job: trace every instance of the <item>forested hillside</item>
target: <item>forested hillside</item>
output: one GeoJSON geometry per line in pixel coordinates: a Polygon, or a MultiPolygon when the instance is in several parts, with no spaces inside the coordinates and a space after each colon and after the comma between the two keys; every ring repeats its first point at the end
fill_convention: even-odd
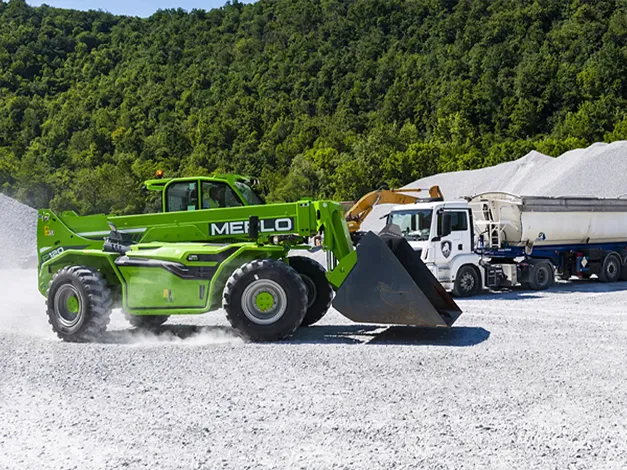
{"type": "Polygon", "coordinates": [[[600,140],[627,139],[627,0],[615,0],[263,0],[247,5],[235,2],[210,12],[173,10],[160,11],[148,19],[113,16],[105,13],[29,7],[23,0],[0,1],[0,190],[36,207],[126,213],[145,210],[140,182],[162,167],[169,176],[234,172],[260,177],[270,200],[288,200],[303,196],[353,198],[384,183],[396,186],[436,172],[479,167],[518,158],[533,149],[553,155],[600,140]]]}

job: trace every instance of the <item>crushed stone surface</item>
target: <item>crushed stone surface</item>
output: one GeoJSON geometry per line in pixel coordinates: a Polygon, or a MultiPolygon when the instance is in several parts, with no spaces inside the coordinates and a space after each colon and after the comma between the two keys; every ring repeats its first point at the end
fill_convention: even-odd
{"type": "Polygon", "coordinates": [[[155,334],[142,334],[128,326],[119,312],[114,313],[111,326],[101,342],[93,344],[62,344],[47,328],[42,298],[35,292],[36,273],[29,271],[4,271],[0,291],[4,300],[18,293],[29,297],[0,310],[0,469],[201,469],[434,468],[438,469],[485,468],[495,469],[530,468],[623,468],[627,459],[627,399],[624,391],[627,375],[626,284],[603,284],[593,281],[562,283],[543,293],[518,291],[487,294],[459,302],[464,312],[453,329],[445,333],[413,328],[354,324],[331,311],[318,326],[299,330],[293,339],[275,344],[244,344],[225,323],[223,312],[172,319],[155,334]]]}

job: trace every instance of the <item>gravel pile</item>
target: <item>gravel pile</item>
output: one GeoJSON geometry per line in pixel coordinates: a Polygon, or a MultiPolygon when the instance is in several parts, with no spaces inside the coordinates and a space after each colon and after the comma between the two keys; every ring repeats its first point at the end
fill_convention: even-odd
{"type": "Polygon", "coordinates": [[[28,258],[36,255],[36,236],[37,214],[36,210],[4,195],[0,193],[0,269],[10,267],[15,267],[20,265],[28,258]]]}
{"type": "MultiPolygon", "coordinates": [[[[517,160],[482,169],[438,174],[410,183],[407,188],[428,188],[434,185],[439,185],[446,199],[453,200],[491,191],[502,191],[524,196],[570,196],[627,197],[627,141],[618,141],[610,144],[596,143],[587,148],[569,151],[556,158],[534,151],[517,160]]],[[[379,219],[392,211],[393,205],[377,206],[362,225],[362,230],[379,231],[385,222],[379,219]]]]}
{"type": "Polygon", "coordinates": [[[549,157],[534,150],[520,159],[495,166],[477,170],[446,173],[428,177],[409,184],[408,188],[427,188],[433,185],[439,185],[447,199],[456,199],[490,191],[504,191],[519,195],[536,196],[587,196],[610,197],[627,196],[627,141],[618,141],[610,144],[596,143],[587,148],[569,151],[556,158],[549,157]]]}

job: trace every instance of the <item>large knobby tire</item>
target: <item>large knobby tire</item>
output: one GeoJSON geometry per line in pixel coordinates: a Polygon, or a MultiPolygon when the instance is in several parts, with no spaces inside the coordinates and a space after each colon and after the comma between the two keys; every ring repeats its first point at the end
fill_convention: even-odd
{"type": "Polygon", "coordinates": [[[622,263],[620,256],[614,252],[607,255],[603,261],[602,265],[601,270],[598,275],[598,277],[601,282],[608,283],[615,282],[619,280],[621,276],[622,263]]]}
{"type": "Polygon", "coordinates": [[[157,328],[165,323],[169,319],[169,315],[134,315],[124,312],[124,315],[126,319],[132,326],[136,328],[149,330],[157,328]]]}
{"type": "Polygon", "coordinates": [[[543,260],[533,264],[530,269],[530,280],[525,284],[527,288],[538,291],[547,289],[553,285],[555,280],[555,275],[553,266],[551,262],[547,260],[543,260]]]}
{"type": "Polygon", "coordinates": [[[59,338],[67,342],[88,342],[96,340],[105,332],[110,319],[112,308],[112,299],[111,292],[101,274],[96,270],[82,266],[71,266],[59,270],[54,276],[49,286],[46,303],[48,318],[53,330],[59,338]]]}
{"type": "Polygon", "coordinates": [[[228,321],[242,336],[253,341],[278,341],[292,334],[301,324],[306,314],[308,301],[305,283],[295,269],[280,261],[269,259],[252,261],[242,266],[233,273],[228,280],[224,292],[223,304],[228,321]]]}
{"type": "Polygon", "coordinates": [[[469,265],[464,265],[458,270],[454,284],[453,293],[456,297],[469,297],[475,295],[481,289],[481,284],[479,275],[473,267],[469,265]]]}
{"type": "Polygon", "coordinates": [[[304,318],[300,326],[305,327],[312,325],[322,319],[330,308],[333,296],[333,291],[326,277],[326,271],[322,265],[316,261],[310,258],[299,256],[289,257],[289,265],[296,270],[304,282],[307,290],[307,310],[304,318]]]}

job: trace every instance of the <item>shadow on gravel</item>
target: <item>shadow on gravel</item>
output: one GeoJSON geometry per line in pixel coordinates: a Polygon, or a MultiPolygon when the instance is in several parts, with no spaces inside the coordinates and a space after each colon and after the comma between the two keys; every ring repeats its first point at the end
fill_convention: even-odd
{"type": "Polygon", "coordinates": [[[520,287],[516,287],[512,289],[506,289],[499,291],[488,291],[472,297],[459,299],[465,301],[473,301],[496,300],[500,299],[505,300],[523,300],[539,298],[543,298],[548,294],[552,293],[557,294],[584,293],[599,293],[618,292],[627,290],[627,282],[605,283],[594,279],[590,280],[580,280],[562,281],[558,282],[545,291],[533,291],[524,289],[520,287]]]}
{"type": "Polygon", "coordinates": [[[151,330],[134,329],[111,331],[107,331],[97,342],[108,344],[133,344],[145,342],[172,342],[192,340],[199,338],[214,338],[222,342],[230,340],[239,340],[239,337],[233,328],[218,326],[173,325],[164,325],[151,330]]]}
{"type": "MultiPolygon", "coordinates": [[[[404,326],[356,325],[333,325],[331,326],[314,326],[297,330],[293,337],[282,342],[286,344],[376,344],[421,345],[435,345],[463,347],[476,345],[488,339],[491,332],[479,327],[455,327],[448,329],[423,328],[404,326]]],[[[165,325],[149,331],[139,329],[117,330],[107,332],[96,342],[106,344],[133,344],[184,343],[228,343],[242,341],[233,328],[222,326],[165,325]]]]}
{"type": "Polygon", "coordinates": [[[368,344],[425,345],[435,345],[461,347],[477,345],[488,339],[490,335],[489,331],[479,327],[454,327],[447,329],[424,328],[404,326],[393,326],[389,327],[356,325],[338,325],[336,326],[315,326],[299,329],[289,342],[294,343],[368,344]]]}

